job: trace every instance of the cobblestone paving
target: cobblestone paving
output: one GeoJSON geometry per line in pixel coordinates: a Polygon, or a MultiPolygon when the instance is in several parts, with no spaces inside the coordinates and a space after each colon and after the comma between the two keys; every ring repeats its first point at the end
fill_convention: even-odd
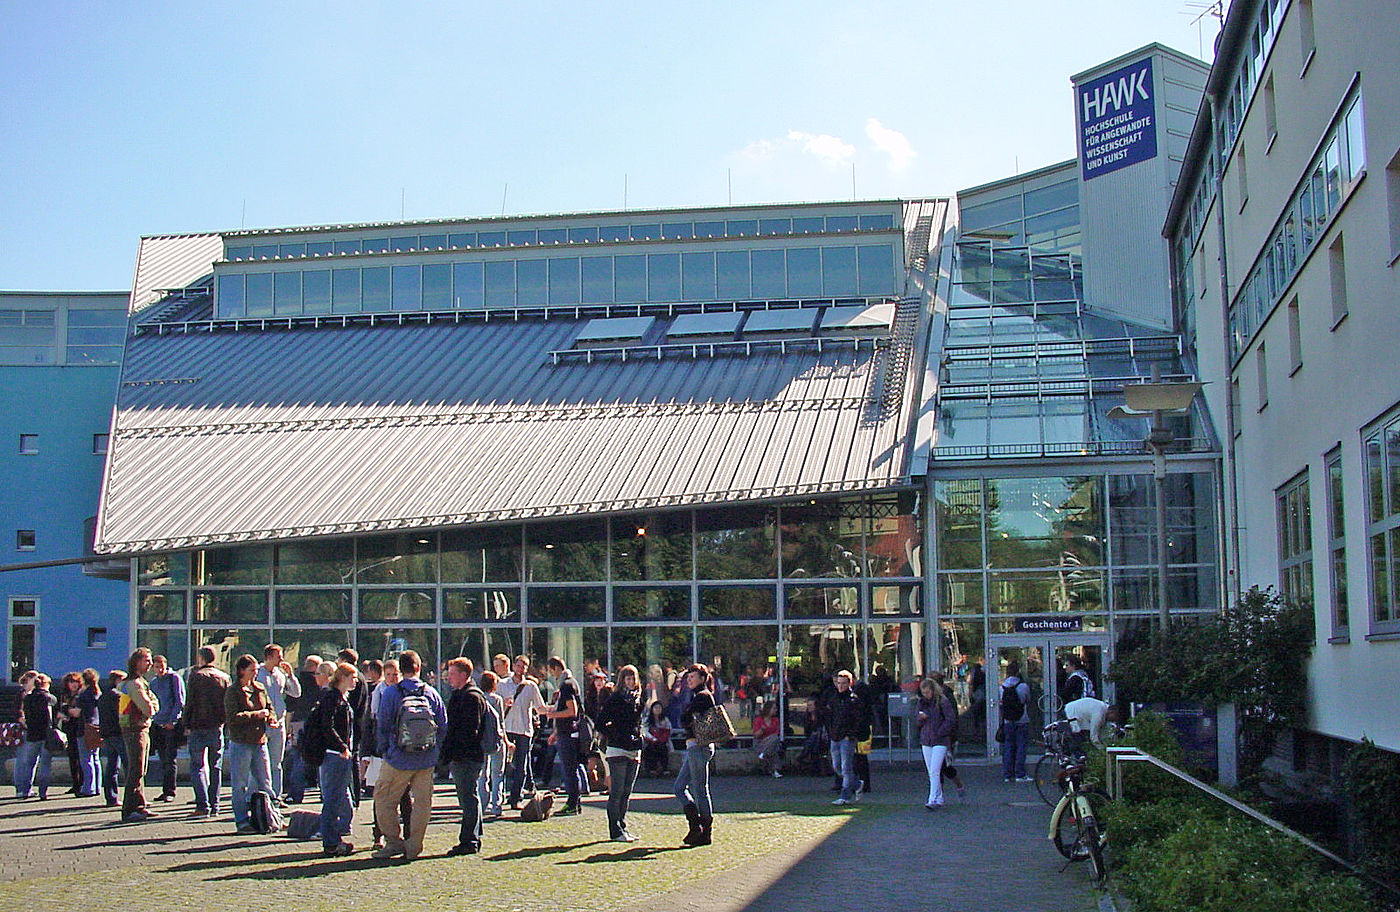
{"type": "Polygon", "coordinates": [[[182,785],[179,803],[156,805],[162,816],[145,824],[125,825],[90,799],[52,798],[48,802],[0,800],[0,910],[99,912],[153,902],[157,911],[229,907],[290,908],[316,901],[352,901],[355,908],[482,908],[557,912],[704,908],[709,912],[818,912],[863,909],[993,909],[997,912],[1086,912],[1096,907],[1083,866],[1063,867],[1044,835],[1048,812],[1028,785],[1004,785],[993,768],[963,765],[970,793],[935,813],[922,809],[922,771],[876,768],[877,790],[856,806],[833,808],[827,779],[722,777],[712,780],[716,804],[715,843],[708,849],[684,849],[678,842],[686,827],[663,781],[640,780],[629,817],[640,841],[629,846],[606,841],[605,798],[588,799],[582,816],[522,824],[514,813],[487,826],[481,855],[444,858],[455,837],[457,816],[450,787],[439,786],[423,856],[411,863],[374,861],[369,855],[369,802],[356,812],[354,840],[362,850],[346,859],[324,858],[317,841],[235,836],[229,816],[215,821],[187,819],[189,790],[182,785]]]}

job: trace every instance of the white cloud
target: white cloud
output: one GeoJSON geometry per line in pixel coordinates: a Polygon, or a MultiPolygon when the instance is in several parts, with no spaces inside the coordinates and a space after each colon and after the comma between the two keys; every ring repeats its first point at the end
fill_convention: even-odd
{"type": "Polygon", "coordinates": [[[768,139],[761,139],[752,142],[734,154],[737,159],[744,161],[755,163],[766,161],[773,158],[779,152],[779,143],[768,139]]]}
{"type": "Polygon", "coordinates": [[[891,169],[898,171],[904,170],[917,154],[908,140],[902,133],[886,127],[877,119],[872,117],[867,120],[865,130],[867,136],[876,148],[889,156],[891,169]]]}
{"type": "Polygon", "coordinates": [[[802,152],[834,166],[850,160],[855,154],[855,148],[838,137],[825,134],[814,134],[790,129],[788,133],[788,141],[800,145],[802,152]]]}

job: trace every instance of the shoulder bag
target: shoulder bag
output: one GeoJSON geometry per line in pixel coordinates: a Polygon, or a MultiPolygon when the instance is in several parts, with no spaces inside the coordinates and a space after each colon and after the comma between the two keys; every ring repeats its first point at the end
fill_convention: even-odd
{"type": "Polygon", "coordinates": [[[713,707],[695,715],[692,720],[691,729],[696,741],[702,745],[721,745],[733,739],[736,735],[736,730],[723,705],[716,703],[713,707]]]}

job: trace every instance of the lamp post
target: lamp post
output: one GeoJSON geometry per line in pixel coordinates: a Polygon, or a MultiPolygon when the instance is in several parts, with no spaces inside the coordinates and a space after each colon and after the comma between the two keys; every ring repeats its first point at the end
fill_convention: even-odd
{"type": "Polygon", "coordinates": [[[1168,554],[1165,493],[1166,466],[1165,451],[1176,439],[1166,424],[1167,415],[1188,413],[1192,401],[1204,384],[1197,382],[1165,382],[1160,380],[1160,366],[1153,364],[1151,381],[1124,385],[1125,406],[1113,408],[1109,413],[1111,418],[1151,417],[1152,425],[1144,443],[1152,450],[1153,460],[1157,546],[1158,605],[1160,622],[1164,630],[1170,620],[1167,594],[1168,578],[1168,554]]]}

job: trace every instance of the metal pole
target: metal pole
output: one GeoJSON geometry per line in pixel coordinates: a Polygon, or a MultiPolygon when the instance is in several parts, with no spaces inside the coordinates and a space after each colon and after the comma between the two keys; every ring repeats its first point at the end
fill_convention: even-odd
{"type": "Polygon", "coordinates": [[[1155,510],[1157,545],[1158,604],[1161,626],[1165,629],[1170,619],[1167,592],[1168,580],[1168,552],[1166,510],[1166,492],[1165,483],[1166,471],[1163,436],[1170,437],[1170,432],[1161,426],[1162,412],[1158,411],[1154,413],[1154,426],[1150,440],[1153,452],[1153,461],[1155,496],[1155,510]]]}

